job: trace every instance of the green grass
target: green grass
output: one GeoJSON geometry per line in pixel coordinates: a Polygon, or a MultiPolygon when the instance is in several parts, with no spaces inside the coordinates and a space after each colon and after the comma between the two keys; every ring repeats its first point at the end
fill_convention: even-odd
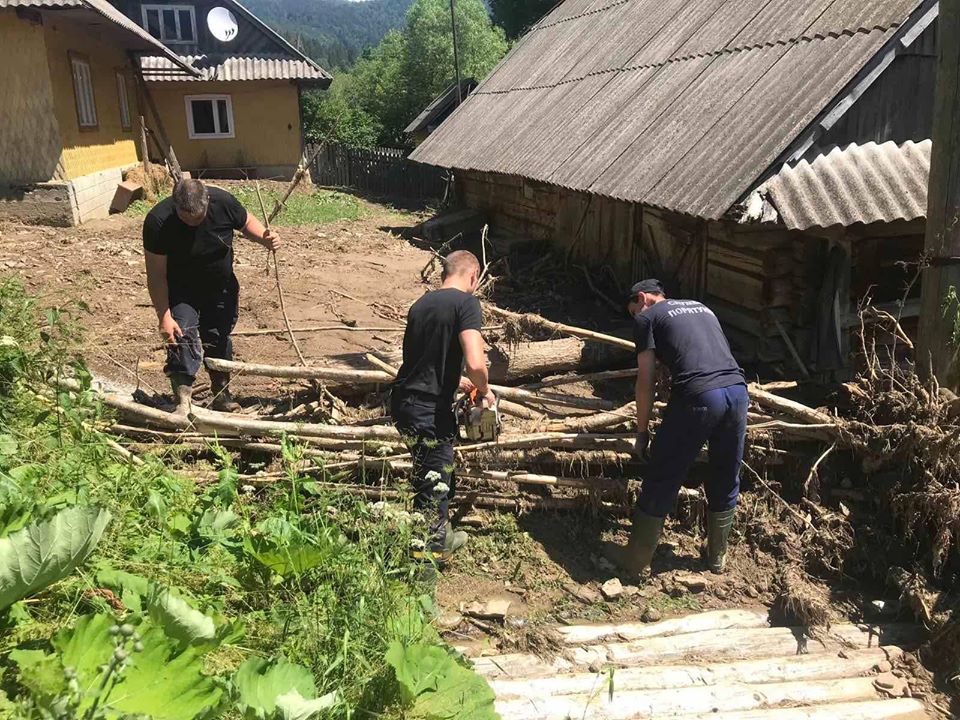
{"type": "MultiPolygon", "coordinates": [[[[244,486],[230,454],[217,448],[219,476],[204,483],[170,470],[165,456],[146,457],[144,466],[132,465],[113,454],[99,429],[109,427],[109,416],[91,391],[50,393],[50,379],[68,373],[84,382],[89,376],[74,351],[80,339],[76,321],[86,310],[80,305],[41,312],[16,281],[0,279],[0,544],[25,525],[43,522],[71,505],[106,508],[113,517],[90,559],[74,573],[0,612],[0,717],[116,718],[107,701],[96,715],[81,714],[82,700],[69,695],[63,670],[28,671],[18,658],[41,651],[58,668],[57,632],[70,633],[98,613],[145,630],[144,638],[155,638],[162,617],[128,585],[115,586],[116,570],[142,577],[182,599],[192,616],[217,627],[216,642],[206,641],[187,659],[215,680],[223,698],[211,715],[248,716],[235,687],[237,667],[252,658],[284,659],[305,669],[318,695],[336,692],[336,703],[324,718],[415,716],[416,694],[400,690],[399,661],[407,678],[415,677],[420,661],[437,668],[437,652],[447,660],[451,686],[462,688],[462,672],[429,623],[432,616],[431,586],[421,579],[422,569],[410,561],[409,544],[426,532],[401,515],[386,519],[357,497],[325,489],[291,469],[302,459],[300,449],[285,442],[282,463],[288,473],[281,483],[258,489],[244,486]],[[123,600],[122,610],[106,600],[104,588],[123,600]]],[[[463,697],[492,705],[492,694],[477,677],[463,697]]],[[[89,672],[99,672],[105,658],[93,658],[89,672]]],[[[4,559],[0,553],[0,577],[11,577],[4,559]]],[[[492,709],[469,717],[493,720],[492,709]]]]}
{"type": "MultiPolygon", "coordinates": [[[[368,216],[370,211],[360,200],[351,195],[334,191],[317,189],[310,193],[301,191],[293,193],[287,201],[285,207],[274,221],[278,226],[287,227],[310,225],[323,225],[336,222],[356,220],[368,216]]],[[[262,212],[254,185],[241,184],[230,188],[232,192],[248,211],[254,213],[258,219],[262,219],[262,212]]],[[[125,213],[129,217],[141,217],[147,214],[154,205],[144,200],[139,200],[132,203],[125,213]]],[[[263,188],[261,191],[267,212],[271,212],[276,201],[280,199],[282,193],[263,188]]]]}

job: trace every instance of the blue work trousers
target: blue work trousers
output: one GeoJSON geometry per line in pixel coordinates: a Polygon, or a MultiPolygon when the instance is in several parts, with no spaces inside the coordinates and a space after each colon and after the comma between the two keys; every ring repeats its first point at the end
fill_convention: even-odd
{"type": "Polygon", "coordinates": [[[649,516],[664,517],[673,509],[681,486],[704,444],[708,444],[709,475],[705,485],[709,512],[721,512],[735,507],[739,493],[740,471],[744,448],[749,400],[746,386],[740,384],[706,392],[690,397],[675,397],[671,399],[664,413],[662,422],[653,442],[647,474],[643,479],[638,505],[639,509],[649,516]]]}

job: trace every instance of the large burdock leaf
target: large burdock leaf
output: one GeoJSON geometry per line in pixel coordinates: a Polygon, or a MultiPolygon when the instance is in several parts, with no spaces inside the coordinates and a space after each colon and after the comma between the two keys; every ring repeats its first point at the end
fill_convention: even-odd
{"type": "Polygon", "coordinates": [[[111,720],[134,716],[147,716],[155,720],[192,720],[208,716],[219,705],[222,694],[215,680],[202,674],[202,658],[192,647],[181,651],[177,642],[167,637],[159,627],[144,623],[136,629],[141,633],[142,651],[130,652],[126,667],[105,684],[105,668],[116,649],[109,629],[116,622],[110,615],[82,616],[73,628],[61,631],[53,640],[54,654],[46,654],[40,651],[13,651],[9,658],[18,665],[21,683],[30,689],[33,700],[42,708],[51,710],[65,691],[64,671],[68,668],[75,673],[79,694],[76,716],[80,717],[96,703],[98,716],[111,720]]]}
{"type": "Polygon", "coordinates": [[[386,662],[393,668],[405,707],[404,717],[410,720],[497,720],[498,716],[494,708],[495,696],[485,680],[470,669],[459,664],[445,647],[423,644],[402,645],[398,642],[392,642],[386,654],[386,662]]]}
{"type": "Polygon", "coordinates": [[[100,539],[110,519],[109,511],[93,507],[71,507],[61,511],[48,521],[32,524],[0,541],[0,610],[66,577],[87,559],[100,539]]]}
{"type": "Polygon", "coordinates": [[[127,597],[129,592],[135,594],[146,607],[152,620],[162,626],[167,635],[185,644],[195,645],[214,642],[218,634],[213,618],[194,608],[184,599],[175,595],[170,589],[140,576],[121,571],[105,570],[97,574],[98,582],[115,591],[121,592],[123,597],[127,597]]]}
{"type": "Polygon", "coordinates": [[[261,658],[251,658],[243,663],[236,671],[233,684],[236,691],[238,708],[248,720],[309,720],[317,716],[320,712],[333,706],[336,701],[335,692],[316,699],[316,690],[313,676],[308,668],[282,660],[271,661],[261,658]]]}

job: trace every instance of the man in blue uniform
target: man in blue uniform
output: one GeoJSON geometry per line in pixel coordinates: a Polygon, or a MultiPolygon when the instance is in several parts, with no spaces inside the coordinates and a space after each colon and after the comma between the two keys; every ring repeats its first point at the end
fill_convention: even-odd
{"type": "Polygon", "coordinates": [[[665,516],[674,508],[681,485],[704,444],[709,446],[709,475],[706,485],[708,509],[706,558],[711,571],[721,573],[739,492],[739,476],[744,447],[749,399],[744,374],[733,357],[715,313],[698,301],[666,299],[662,283],[652,278],[634,284],[627,299],[628,311],[633,315],[638,367],[636,386],[637,432],[634,455],[648,461],[628,545],[610,549],[611,558],[627,573],[638,575],[649,566],[660,536],[665,516]],[[651,449],[648,428],[654,397],[655,362],[660,361],[671,373],[671,395],[651,449]]]}

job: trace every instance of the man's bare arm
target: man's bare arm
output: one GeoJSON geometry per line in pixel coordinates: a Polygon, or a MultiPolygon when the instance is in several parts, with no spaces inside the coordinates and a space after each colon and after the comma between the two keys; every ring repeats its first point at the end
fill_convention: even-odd
{"type": "Polygon", "coordinates": [[[247,238],[264,246],[269,250],[276,251],[280,246],[280,239],[278,234],[271,230],[267,230],[263,223],[252,213],[248,211],[246,222],[242,230],[243,235],[247,238]]]}
{"type": "Polygon", "coordinates": [[[653,350],[647,350],[637,354],[637,363],[638,367],[635,390],[637,426],[637,433],[647,432],[654,400],[655,368],[655,355],[653,350]]]}
{"type": "Polygon", "coordinates": [[[478,330],[464,330],[459,333],[459,338],[464,356],[466,373],[467,377],[477,390],[478,397],[487,400],[488,404],[493,402],[493,396],[489,386],[489,379],[483,338],[478,330]]]}

